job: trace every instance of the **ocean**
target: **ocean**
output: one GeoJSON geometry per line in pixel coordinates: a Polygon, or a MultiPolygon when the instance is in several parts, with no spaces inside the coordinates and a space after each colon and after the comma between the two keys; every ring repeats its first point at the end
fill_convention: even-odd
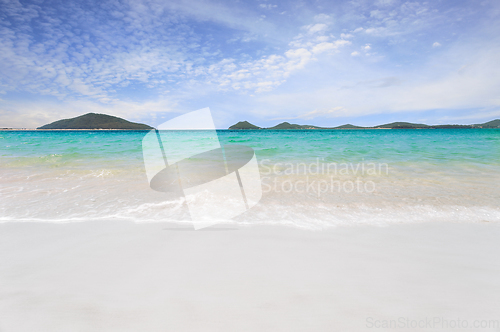
{"type": "MultiPolygon", "coordinates": [[[[217,130],[220,145],[243,145],[253,148],[259,166],[262,194],[260,202],[231,221],[240,225],[277,224],[309,229],[320,229],[342,225],[350,226],[362,224],[377,225],[439,221],[454,222],[500,222],[500,129],[426,129],[410,130],[400,129],[380,130],[255,130],[245,131],[217,130]]],[[[93,220],[127,220],[137,222],[166,222],[191,223],[185,197],[151,189],[143,160],[142,141],[147,132],[137,131],[80,131],[0,131],[0,222],[17,222],[30,221],[63,223],[93,220]]],[[[176,133],[178,141],[171,143],[182,151],[182,144],[196,143],[200,149],[213,147],[213,141],[205,140],[200,132],[183,131],[176,133]]]]}

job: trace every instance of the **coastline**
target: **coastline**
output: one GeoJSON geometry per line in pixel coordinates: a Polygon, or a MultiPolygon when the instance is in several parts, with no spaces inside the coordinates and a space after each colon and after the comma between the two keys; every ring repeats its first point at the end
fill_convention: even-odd
{"type": "MultiPolygon", "coordinates": [[[[235,129],[219,128],[215,130],[220,131],[262,131],[306,131],[310,130],[317,131],[348,131],[355,130],[353,131],[364,130],[432,130],[472,130],[481,129],[492,130],[490,129],[496,130],[500,129],[500,128],[483,128],[479,127],[469,128],[377,128],[368,127],[364,128],[322,128],[320,129],[316,128],[294,129],[271,129],[267,128],[255,129],[235,129]]],[[[156,128],[150,129],[48,129],[26,128],[0,128],[0,131],[35,131],[39,132],[58,131],[149,131],[156,128]]],[[[190,129],[188,130],[173,130],[176,131],[195,131],[198,129],[190,129]]]]}
{"type": "Polygon", "coordinates": [[[23,129],[8,129],[2,128],[4,129],[0,129],[0,131],[35,131],[39,132],[54,131],[149,131],[153,129],[39,129],[35,128],[27,129],[29,128],[23,129]]]}

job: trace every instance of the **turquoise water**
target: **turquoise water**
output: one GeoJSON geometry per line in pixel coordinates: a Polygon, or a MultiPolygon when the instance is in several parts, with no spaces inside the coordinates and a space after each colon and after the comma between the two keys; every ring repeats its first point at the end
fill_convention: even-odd
{"type": "MultiPolygon", "coordinates": [[[[222,130],[217,132],[221,144],[243,144],[254,148],[259,159],[267,158],[277,162],[282,161],[310,161],[321,158],[328,162],[359,162],[363,160],[371,160],[394,163],[428,162],[437,164],[444,163],[466,163],[488,165],[498,165],[500,161],[500,129],[476,129],[464,130],[444,129],[442,130],[336,130],[236,131],[222,130]]],[[[14,165],[26,159],[29,165],[45,164],[54,166],[68,164],[85,164],[92,161],[121,163],[128,165],[142,162],[141,141],[145,133],[136,131],[4,131],[0,133],[0,153],[2,165],[14,165]]],[[[196,140],[196,132],[187,131],[182,133],[187,139],[196,140]]]]}
{"type": "MultiPolygon", "coordinates": [[[[261,204],[241,218],[242,222],[271,222],[320,227],[331,225],[355,223],[382,223],[444,219],[452,221],[500,221],[500,214],[495,202],[500,198],[498,186],[500,174],[500,129],[431,129],[426,130],[336,130],[236,131],[222,130],[217,132],[221,144],[241,144],[254,148],[261,170],[264,192],[261,204]],[[358,174],[351,165],[351,171],[344,174],[335,173],[335,180],[350,181],[359,179],[376,187],[371,193],[332,190],[324,193],[291,191],[285,193],[280,186],[287,181],[293,183],[308,176],[317,181],[333,180],[332,174],[301,174],[292,166],[300,164],[359,165],[382,164],[387,168],[373,174],[358,174]]],[[[116,218],[155,221],[183,220],[182,202],[169,200],[150,189],[144,170],[142,151],[142,139],[146,133],[139,131],[0,131],[0,195],[0,219],[6,221],[25,220],[62,221],[116,218]],[[57,211],[47,206],[58,203],[57,211]]],[[[178,140],[171,143],[175,146],[195,142],[208,147],[214,143],[200,140],[204,132],[185,131],[176,133],[178,140]]]]}
{"type": "Polygon", "coordinates": [[[260,158],[269,158],[275,160],[287,161],[291,159],[300,161],[321,158],[330,162],[359,162],[363,160],[373,160],[383,162],[420,162],[425,161],[438,164],[450,162],[487,164],[496,165],[500,162],[500,130],[495,129],[487,130],[451,130],[335,130],[316,130],[302,131],[298,130],[276,131],[253,131],[242,133],[235,131],[224,131],[219,133],[222,142],[246,144],[254,148],[260,158]]]}

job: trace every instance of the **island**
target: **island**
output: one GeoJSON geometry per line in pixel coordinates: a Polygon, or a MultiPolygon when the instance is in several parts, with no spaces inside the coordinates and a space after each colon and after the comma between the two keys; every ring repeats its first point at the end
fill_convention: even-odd
{"type": "Polygon", "coordinates": [[[228,128],[230,130],[247,129],[263,129],[259,127],[252,124],[247,121],[241,121],[237,123],[228,128]]]}
{"type": "Polygon", "coordinates": [[[60,120],[51,123],[37,128],[43,130],[69,130],[73,129],[88,130],[102,129],[109,130],[150,130],[154,128],[144,124],[130,122],[124,119],[117,117],[104,114],[90,113],[73,118],[60,120]]]}
{"type": "Polygon", "coordinates": [[[229,127],[228,130],[251,130],[255,129],[278,130],[316,130],[349,129],[472,129],[476,128],[485,129],[491,129],[500,128],[500,119],[496,119],[482,124],[462,125],[453,124],[437,125],[432,125],[420,124],[405,122],[396,122],[370,127],[355,126],[351,124],[347,124],[335,127],[321,127],[310,125],[291,124],[288,122],[283,122],[275,126],[267,128],[263,128],[252,124],[247,121],[241,121],[236,124],[229,127]]]}

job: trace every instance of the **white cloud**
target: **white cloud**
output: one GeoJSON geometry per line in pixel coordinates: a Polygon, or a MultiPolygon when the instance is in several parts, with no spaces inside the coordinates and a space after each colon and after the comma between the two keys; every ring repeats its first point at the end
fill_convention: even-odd
{"type": "MultiPolygon", "coordinates": [[[[342,108],[330,115],[337,117],[352,117],[373,114],[382,114],[404,112],[419,112],[425,110],[454,110],[457,114],[459,110],[475,109],[475,118],[500,116],[500,99],[497,92],[500,87],[500,66],[495,56],[500,50],[500,46],[493,48],[472,49],[467,45],[457,45],[439,56],[435,62],[405,74],[404,81],[394,76],[375,78],[384,72],[360,63],[356,72],[349,72],[354,76],[376,77],[373,79],[355,82],[346,88],[334,83],[321,88],[308,91],[289,93],[278,93],[258,98],[261,104],[268,105],[268,109],[278,110],[286,110],[290,117],[302,116],[304,109],[312,109],[316,110],[329,109],[334,105],[342,108]],[[471,64],[463,69],[462,61],[467,61],[471,64]],[[436,63],[442,64],[436,73],[436,63]]],[[[337,79],[339,82],[351,79],[348,74],[347,78],[337,79]]],[[[315,111],[306,114],[313,117],[315,111]]]]}
{"type": "Polygon", "coordinates": [[[405,35],[411,34],[415,34],[423,30],[429,30],[438,25],[442,25],[445,22],[452,23],[453,19],[447,15],[442,15],[437,9],[433,9],[431,3],[427,2],[415,2],[407,1],[399,5],[399,1],[377,1],[376,5],[378,9],[369,8],[369,13],[370,19],[365,22],[368,26],[364,31],[371,36],[381,37],[404,38],[405,35]]]}
{"type": "Polygon", "coordinates": [[[278,5],[268,4],[259,4],[260,9],[261,8],[268,9],[276,8],[277,6],[278,5]]]}
{"type": "Polygon", "coordinates": [[[18,90],[55,96],[62,98],[75,94],[97,99],[106,99],[115,86],[125,86],[132,81],[145,83],[158,82],[161,87],[162,81],[155,78],[166,73],[178,75],[182,67],[192,65],[185,55],[190,48],[197,47],[189,37],[183,41],[175,35],[189,33],[189,28],[178,29],[173,33],[169,31],[170,25],[164,23],[163,30],[152,29],[162,33],[150,33],[151,27],[145,27],[146,21],[152,19],[147,8],[144,17],[137,17],[137,13],[121,9],[125,19],[120,23],[108,18],[97,24],[93,24],[97,19],[95,13],[74,8],[75,4],[68,2],[68,9],[74,11],[73,21],[76,26],[84,22],[89,25],[84,34],[58,19],[53,19],[51,15],[39,7],[35,10],[39,16],[46,16],[48,22],[40,26],[40,37],[36,38],[30,34],[18,32],[29,28],[24,25],[5,25],[0,27],[0,68],[3,79],[7,79],[11,90],[18,90]],[[165,43],[164,37],[173,37],[165,43]],[[110,36],[109,31],[116,32],[110,36]]]}
{"type": "Polygon", "coordinates": [[[329,36],[322,35],[324,36],[317,36],[315,39],[316,42],[324,42],[330,40],[331,37],[329,36]]]}
{"type": "Polygon", "coordinates": [[[316,53],[320,53],[329,50],[333,49],[337,49],[340,47],[351,44],[351,42],[346,40],[337,40],[333,43],[329,42],[324,42],[316,45],[312,48],[312,52],[316,54],[316,53]]]}
{"type": "Polygon", "coordinates": [[[279,117],[270,119],[274,121],[279,120],[284,120],[303,119],[307,120],[314,119],[320,117],[336,117],[340,112],[344,113],[345,111],[343,107],[337,106],[338,107],[334,107],[323,109],[317,109],[303,113],[294,116],[288,115],[285,117],[279,117]]]}
{"type": "Polygon", "coordinates": [[[383,12],[379,10],[372,10],[370,13],[370,17],[371,17],[379,19],[385,18],[383,17],[385,16],[383,12]]]}
{"type": "Polygon", "coordinates": [[[460,107],[476,103],[482,107],[495,107],[500,104],[498,96],[497,64],[489,58],[489,72],[474,52],[482,47],[482,55],[493,51],[500,43],[496,36],[499,28],[498,11],[489,10],[493,5],[489,2],[477,7],[466,3],[417,2],[392,0],[350,1],[341,6],[329,6],[329,12],[318,13],[318,8],[308,3],[279,3],[286,16],[274,15],[272,11],[260,22],[262,10],[276,8],[275,4],[204,0],[182,1],[144,0],[128,1],[104,0],[85,7],[73,0],[68,0],[64,6],[49,2],[40,7],[24,2],[0,1],[0,104],[2,121],[10,121],[16,108],[36,119],[35,114],[57,117],[49,108],[70,115],[85,111],[78,103],[94,111],[111,112],[131,119],[127,112],[147,113],[147,107],[151,107],[153,115],[159,112],[162,104],[147,104],[144,100],[174,99],[178,106],[190,104],[195,100],[233,100],[228,110],[241,108],[240,99],[253,94],[256,100],[255,109],[270,110],[273,105],[283,105],[272,110],[276,112],[313,115],[338,106],[344,108],[330,114],[336,116],[353,111],[357,114],[442,107],[460,107]],[[46,105],[14,103],[15,93],[31,93],[30,98],[43,100],[46,105]],[[447,41],[439,52],[416,52],[422,48],[442,46],[429,37],[447,41]],[[395,77],[404,77],[404,81],[389,80],[395,77]],[[361,59],[355,57],[362,54],[372,56],[361,59]],[[46,102],[45,96],[50,96],[53,102],[46,102]],[[457,68],[447,68],[454,61],[457,68]],[[431,89],[446,94],[441,97],[431,89]],[[295,99],[300,95],[303,101],[295,99]]]}
{"type": "Polygon", "coordinates": [[[233,29],[245,31],[245,32],[261,36],[273,36],[279,39],[278,30],[276,26],[270,22],[266,21],[262,21],[257,24],[255,23],[260,14],[257,10],[254,14],[249,8],[242,10],[237,8],[237,3],[230,2],[226,3],[222,2],[214,2],[207,0],[194,0],[186,1],[174,0],[170,1],[156,0],[136,0],[129,3],[136,3],[136,7],[152,6],[158,12],[163,12],[167,10],[174,12],[179,12],[183,15],[201,22],[211,21],[233,29]]]}
{"type": "Polygon", "coordinates": [[[332,19],[331,18],[329,15],[322,13],[315,16],[313,17],[314,21],[319,22],[324,22],[322,23],[328,22],[332,19]]]}
{"type": "Polygon", "coordinates": [[[312,53],[317,54],[317,53],[321,53],[328,50],[335,49],[336,47],[334,43],[327,42],[323,42],[316,45],[312,48],[312,53]]]}
{"type": "Polygon", "coordinates": [[[333,107],[329,109],[319,110],[315,110],[302,114],[298,115],[295,119],[313,119],[319,117],[323,117],[328,116],[332,117],[339,113],[343,110],[343,107],[339,106],[335,107],[333,107]]]}
{"type": "Polygon", "coordinates": [[[322,32],[326,30],[327,30],[328,26],[327,24],[321,23],[316,23],[318,24],[313,24],[306,26],[305,27],[306,30],[311,34],[322,32]]]}
{"type": "MultiPolygon", "coordinates": [[[[272,54],[266,57],[259,59],[242,62],[237,63],[234,59],[230,60],[226,59],[219,63],[211,65],[207,70],[200,67],[197,74],[201,77],[206,77],[209,82],[216,83],[221,90],[227,91],[233,89],[242,92],[248,91],[261,92],[267,92],[272,90],[284,83],[289,78],[292,73],[303,69],[312,61],[318,60],[313,56],[333,50],[337,52],[341,47],[352,44],[351,41],[343,39],[333,40],[331,35],[320,34],[326,32],[328,25],[321,23],[317,23],[301,27],[309,33],[296,35],[289,44],[290,48],[281,54],[272,54]],[[231,70],[226,70],[221,69],[229,63],[231,63],[231,70]]],[[[344,38],[353,36],[344,34],[344,38]]]]}
{"type": "Polygon", "coordinates": [[[372,28],[368,28],[364,31],[368,34],[378,35],[383,34],[386,30],[386,28],[382,27],[370,27],[372,28]]]}
{"type": "Polygon", "coordinates": [[[297,48],[286,51],[283,56],[279,55],[271,55],[258,60],[237,64],[230,60],[226,59],[219,63],[211,66],[208,70],[200,74],[208,76],[209,81],[217,83],[220,89],[225,90],[229,89],[261,92],[265,92],[269,91],[285,82],[288,77],[295,71],[302,69],[311,61],[312,55],[310,51],[304,48],[297,48]],[[229,69],[222,69],[229,65],[229,69]]]}
{"type": "Polygon", "coordinates": [[[376,6],[383,7],[395,5],[398,1],[399,0],[377,0],[375,3],[376,6]]]}

